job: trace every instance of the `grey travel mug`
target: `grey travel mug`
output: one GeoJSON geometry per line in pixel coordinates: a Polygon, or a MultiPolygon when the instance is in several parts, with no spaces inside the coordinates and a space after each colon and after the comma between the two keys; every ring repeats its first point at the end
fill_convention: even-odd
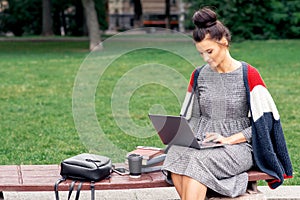
{"type": "Polygon", "coordinates": [[[142,166],[142,159],[143,159],[141,155],[137,154],[131,154],[128,156],[129,172],[130,177],[137,178],[139,178],[141,176],[142,166]]]}

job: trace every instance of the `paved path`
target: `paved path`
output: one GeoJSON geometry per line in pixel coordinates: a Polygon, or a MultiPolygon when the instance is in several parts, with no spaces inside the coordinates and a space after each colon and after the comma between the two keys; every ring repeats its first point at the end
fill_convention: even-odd
{"type": "MultiPolygon", "coordinates": [[[[170,187],[171,188],[156,188],[144,189],[124,190],[120,190],[96,191],[96,199],[107,200],[178,200],[179,198],[174,188],[170,187]]],[[[265,194],[267,200],[300,200],[300,186],[282,186],[275,190],[271,190],[266,186],[260,186],[259,190],[265,194]]],[[[7,200],[54,200],[54,192],[4,192],[4,199],[7,200]]],[[[90,199],[90,191],[81,191],[81,199],[90,199]]],[[[60,199],[67,199],[67,192],[60,192],[60,199]]],[[[70,199],[74,199],[74,197],[70,199]]]]}
{"type": "Polygon", "coordinates": [[[27,42],[40,42],[47,41],[45,42],[54,41],[88,41],[88,38],[86,37],[41,37],[43,36],[39,37],[38,36],[36,37],[0,37],[0,43],[1,41],[8,42],[27,42]]]}

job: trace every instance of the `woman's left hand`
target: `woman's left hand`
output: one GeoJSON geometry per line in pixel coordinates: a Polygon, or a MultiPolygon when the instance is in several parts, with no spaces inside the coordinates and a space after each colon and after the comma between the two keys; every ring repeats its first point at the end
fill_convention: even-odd
{"type": "Polygon", "coordinates": [[[225,137],[220,135],[218,138],[213,141],[214,142],[224,144],[232,144],[230,143],[231,141],[230,142],[231,138],[229,137],[225,137]]]}

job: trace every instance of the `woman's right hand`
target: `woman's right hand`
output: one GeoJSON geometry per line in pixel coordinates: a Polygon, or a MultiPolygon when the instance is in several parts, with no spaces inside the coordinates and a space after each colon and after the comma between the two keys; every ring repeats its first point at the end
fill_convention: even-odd
{"type": "Polygon", "coordinates": [[[213,132],[210,132],[206,133],[206,136],[204,140],[202,141],[205,142],[219,142],[216,140],[218,140],[223,137],[223,135],[222,137],[219,133],[213,132]]]}
{"type": "Polygon", "coordinates": [[[245,137],[242,132],[240,132],[235,134],[234,134],[228,137],[224,137],[221,135],[217,133],[207,133],[205,139],[204,138],[203,142],[214,142],[224,144],[232,144],[230,145],[237,144],[247,142],[246,138],[245,137]]]}

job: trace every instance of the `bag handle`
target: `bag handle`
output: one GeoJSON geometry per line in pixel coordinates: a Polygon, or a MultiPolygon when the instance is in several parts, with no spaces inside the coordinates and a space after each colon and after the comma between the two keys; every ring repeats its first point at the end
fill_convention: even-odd
{"type": "MultiPolygon", "coordinates": [[[[59,179],[58,179],[55,184],[54,187],[55,195],[55,199],[58,200],[59,200],[59,196],[58,187],[60,183],[66,180],[66,179],[67,178],[63,177],[59,179]]],[[[95,182],[93,181],[92,180],[90,185],[91,191],[91,200],[95,200],[95,182]]],[[[78,186],[77,189],[75,200],[79,200],[81,188],[82,188],[83,182],[81,181],[78,186]]],[[[72,192],[74,188],[76,181],[75,179],[71,184],[69,188],[68,199],[69,200],[70,200],[72,192]]]]}
{"type": "Polygon", "coordinates": [[[63,176],[62,178],[58,179],[55,184],[54,187],[55,195],[55,199],[58,200],[59,200],[59,198],[58,187],[60,183],[66,180],[63,176]]]}
{"type": "Polygon", "coordinates": [[[68,199],[69,200],[70,200],[71,195],[75,185],[76,181],[77,180],[73,180],[69,188],[68,199]]]}
{"type": "Polygon", "coordinates": [[[77,189],[75,200],[79,200],[80,193],[83,182],[81,181],[78,186],[77,189]]]}
{"type": "Polygon", "coordinates": [[[101,161],[100,160],[86,159],[84,159],[88,162],[91,162],[95,164],[97,168],[99,168],[99,164],[98,166],[97,163],[101,164],[101,161]]]}
{"type": "Polygon", "coordinates": [[[91,181],[91,200],[94,200],[95,198],[95,182],[93,181],[91,181]]]}

